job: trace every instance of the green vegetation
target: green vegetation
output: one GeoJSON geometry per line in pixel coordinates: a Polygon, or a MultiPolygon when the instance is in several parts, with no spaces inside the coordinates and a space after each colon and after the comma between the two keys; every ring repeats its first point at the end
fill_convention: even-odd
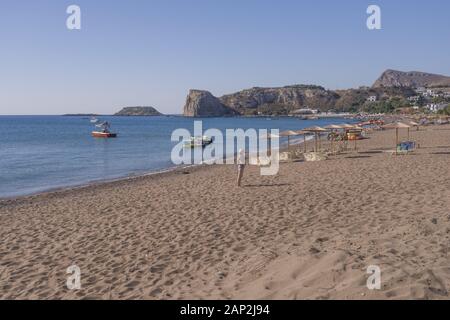
{"type": "Polygon", "coordinates": [[[411,106],[409,102],[404,98],[397,97],[393,97],[393,98],[383,100],[375,102],[367,102],[362,106],[361,110],[365,112],[372,113],[391,113],[395,111],[396,109],[405,107],[409,107],[411,106]]]}
{"type": "Polygon", "coordinates": [[[325,90],[325,88],[321,86],[317,85],[299,84],[294,85],[285,86],[282,88],[288,88],[299,89],[306,90],[304,89],[317,90],[325,90]]]}
{"type": "Polygon", "coordinates": [[[442,96],[438,96],[440,97],[433,97],[432,99],[432,103],[437,104],[448,102],[450,102],[447,100],[449,99],[442,96]]]}
{"type": "Polygon", "coordinates": [[[441,110],[438,111],[438,114],[445,115],[450,115],[450,103],[445,109],[441,110]]]}

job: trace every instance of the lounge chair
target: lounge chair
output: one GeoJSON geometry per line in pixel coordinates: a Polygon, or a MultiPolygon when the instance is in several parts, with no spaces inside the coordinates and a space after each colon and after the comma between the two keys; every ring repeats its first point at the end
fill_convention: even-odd
{"type": "Polygon", "coordinates": [[[311,152],[309,153],[305,153],[304,155],[305,161],[321,161],[326,160],[328,159],[327,155],[323,152],[311,152]]]}
{"type": "Polygon", "coordinates": [[[300,160],[301,159],[303,159],[303,153],[301,150],[295,149],[296,150],[292,150],[280,153],[280,161],[284,162],[300,160]]]}
{"type": "Polygon", "coordinates": [[[413,141],[405,141],[400,143],[399,143],[396,150],[392,150],[388,151],[392,155],[396,154],[397,155],[404,155],[412,153],[416,148],[416,143],[413,141]]]}

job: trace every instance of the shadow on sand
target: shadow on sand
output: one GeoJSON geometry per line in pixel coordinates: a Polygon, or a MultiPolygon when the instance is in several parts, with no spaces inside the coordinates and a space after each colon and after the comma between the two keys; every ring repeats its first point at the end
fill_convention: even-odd
{"type": "Polygon", "coordinates": [[[367,151],[357,152],[360,154],[379,154],[384,152],[380,150],[370,150],[372,151],[367,151]]]}
{"type": "Polygon", "coordinates": [[[251,188],[264,187],[277,187],[286,186],[290,186],[293,184],[287,183],[275,183],[273,184],[264,183],[260,184],[244,184],[243,187],[251,188]]]}
{"type": "Polygon", "coordinates": [[[358,155],[356,156],[347,156],[344,158],[349,159],[354,159],[367,158],[371,158],[371,156],[363,155],[358,155]]]}

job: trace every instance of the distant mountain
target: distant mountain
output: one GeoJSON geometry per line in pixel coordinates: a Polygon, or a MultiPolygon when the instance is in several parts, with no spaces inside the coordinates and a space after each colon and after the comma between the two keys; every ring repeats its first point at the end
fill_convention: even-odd
{"type": "Polygon", "coordinates": [[[413,71],[409,72],[405,72],[393,70],[386,70],[381,76],[373,85],[373,88],[388,87],[410,87],[414,88],[423,87],[445,87],[450,86],[450,77],[446,76],[428,73],[413,71]]]}
{"type": "Polygon", "coordinates": [[[195,90],[191,90],[186,100],[183,112],[184,116],[193,117],[200,117],[244,115],[288,115],[299,109],[306,108],[316,109],[323,111],[353,112],[358,110],[367,100],[371,96],[376,96],[378,100],[392,98],[394,97],[405,98],[415,94],[414,89],[398,87],[375,88],[363,87],[365,88],[342,90],[327,90],[323,87],[312,85],[294,85],[277,88],[253,88],[240,91],[236,93],[225,95],[221,97],[215,97],[209,91],[195,90]]]}
{"type": "Polygon", "coordinates": [[[162,115],[161,113],[154,108],[149,106],[142,106],[138,107],[126,107],[124,108],[120,111],[113,115],[118,116],[157,116],[162,115]]]}

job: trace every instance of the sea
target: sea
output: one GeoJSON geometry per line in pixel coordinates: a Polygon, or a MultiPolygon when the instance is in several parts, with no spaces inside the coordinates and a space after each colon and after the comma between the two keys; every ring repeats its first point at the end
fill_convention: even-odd
{"type": "MultiPolygon", "coordinates": [[[[99,121],[108,121],[111,125],[111,131],[119,133],[116,139],[101,139],[90,137],[95,128],[89,117],[75,116],[0,116],[0,198],[10,198],[38,193],[54,189],[78,186],[100,181],[110,180],[168,170],[177,166],[171,160],[172,149],[178,143],[170,140],[175,129],[186,129],[193,133],[195,121],[200,121],[204,130],[212,128],[219,129],[225,134],[225,129],[258,129],[299,130],[307,127],[350,122],[341,118],[326,118],[315,120],[302,120],[290,117],[270,118],[259,117],[249,118],[243,117],[221,118],[189,118],[178,116],[138,117],[117,117],[111,116],[99,117],[99,121]]],[[[287,139],[283,138],[280,143],[285,144],[287,139]]]]}

